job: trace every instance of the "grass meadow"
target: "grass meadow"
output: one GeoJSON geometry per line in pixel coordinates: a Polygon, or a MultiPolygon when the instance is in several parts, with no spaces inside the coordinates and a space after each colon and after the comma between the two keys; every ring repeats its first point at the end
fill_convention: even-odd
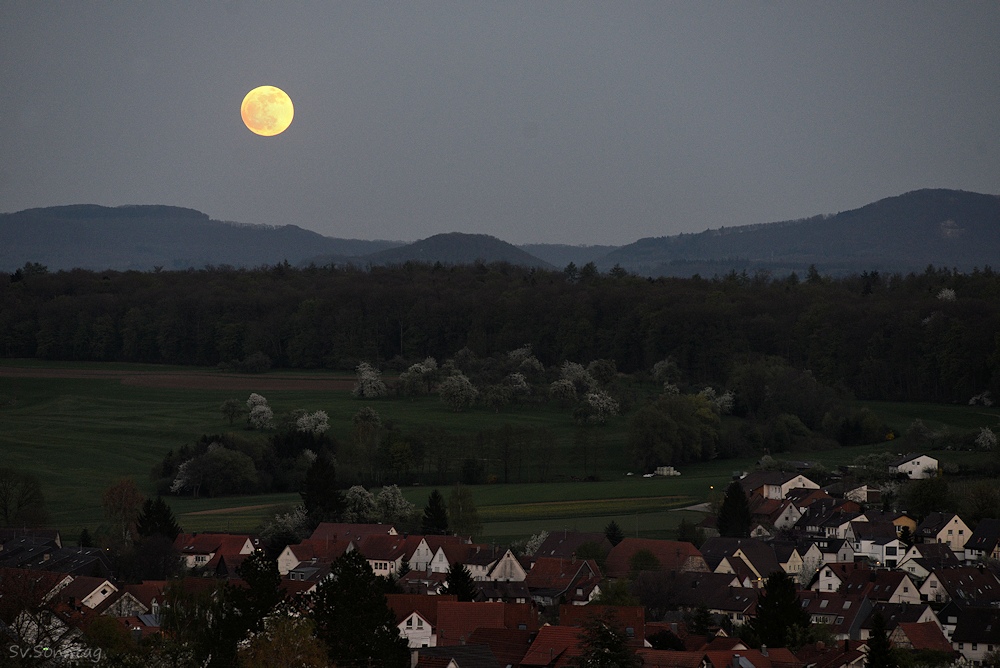
{"type": "MultiPolygon", "coordinates": [[[[92,531],[104,521],[100,500],[102,490],[121,477],[131,477],[147,495],[155,492],[148,473],[167,451],[195,441],[200,435],[244,428],[240,424],[230,427],[218,408],[228,398],[246,399],[248,391],[154,387],[122,384],[121,373],[192,372],[184,368],[143,365],[46,363],[31,361],[1,361],[0,370],[15,366],[55,375],[61,370],[94,372],[90,377],[12,377],[0,374],[0,465],[35,474],[42,482],[51,524],[72,542],[84,526],[92,531]],[[117,372],[120,377],[102,377],[103,372],[117,372]]],[[[753,460],[719,460],[685,466],[678,478],[646,478],[627,475],[625,416],[603,425],[597,468],[601,480],[592,483],[572,479],[586,475],[574,450],[574,425],[568,412],[548,407],[531,407],[497,413],[480,408],[456,415],[435,397],[358,402],[347,391],[263,390],[277,416],[294,409],[325,410],[330,415],[331,433],[345,443],[351,430],[351,418],[363,405],[371,405],[385,421],[395,421],[404,432],[439,426],[470,437],[476,431],[508,424],[544,427],[552,431],[555,455],[552,471],[557,481],[483,485],[471,487],[484,527],[482,539],[501,542],[543,530],[601,530],[611,520],[617,521],[629,536],[668,537],[683,517],[697,522],[702,515],[681,509],[719,497],[734,472],[751,469],[753,460]]],[[[185,531],[248,531],[299,501],[295,493],[215,498],[170,498],[169,502],[185,531]]],[[[994,408],[908,404],[870,403],[890,426],[903,431],[918,416],[932,428],[971,429],[1000,423],[1000,412],[994,408]]],[[[868,452],[899,451],[903,444],[894,443],[788,455],[834,468],[868,452]]],[[[404,496],[422,508],[432,485],[404,487],[404,496]]],[[[537,462],[529,451],[520,470],[521,480],[537,480],[537,462]]],[[[944,460],[972,465],[982,453],[945,453],[944,460]]],[[[282,372],[282,377],[317,377],[309,372],[282,372]]],[[[455,455],[457,460],[469,456],[471,445],[455,455]]],[[[208,379],[212,371],[197,370],[208,379]]]]}

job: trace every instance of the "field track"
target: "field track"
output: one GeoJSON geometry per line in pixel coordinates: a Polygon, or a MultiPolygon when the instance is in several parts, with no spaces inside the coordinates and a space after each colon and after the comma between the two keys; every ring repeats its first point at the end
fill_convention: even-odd
{"type": "Polygon", "coordinates": [[[350,391],[356,382],[341,375],[323,374],[310,375],[280,374],[246,375],[210,371],[150,371],[12,367],[0,366],[0,377],[15,378],[118,379],[123,385],[174,389],[264,391],[350,391]]]}

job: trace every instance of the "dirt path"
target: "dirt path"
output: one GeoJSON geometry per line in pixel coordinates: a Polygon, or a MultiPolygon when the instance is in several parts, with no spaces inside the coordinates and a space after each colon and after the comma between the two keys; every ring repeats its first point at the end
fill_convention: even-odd
{"type": "Polygon", "coordinates": [[[241,511],[253,511],[282,506],[287,504],[281,503],[276,504],[265,504],[233,507],[213,509],[181,513],[180,516],[191,516],[214,515],[218,515],[241,511]]]}
{"type": "Polygon", "coordinates": [[[0,365],[0,377],[17,378],[116,379],[128,386],[185,389],[261,391],[351,391],[355,382],[341,375],[325,374],[310,375],[276,374],[249,375],[225,373],[211,370],[197,371],[146,371],[10,367],[0,365]]]}

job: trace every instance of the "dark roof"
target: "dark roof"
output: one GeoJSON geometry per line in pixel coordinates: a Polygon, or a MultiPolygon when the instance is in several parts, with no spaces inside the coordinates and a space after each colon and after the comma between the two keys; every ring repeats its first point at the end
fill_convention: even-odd
{"type": "Polygon", "coordinates": [[[943,568],[933,571],[932,575],[936,577],[951,598],[958,599],[967,603],[984,602],[991,602],[1000,599],[1000,582],[990,571],[971,566],[964,566],[955,568],[943,568]]]}
{"type": "MultiPolygon", "coordinates": [[[[892,467],[897,467],[924,455],[924,453],[909,453],[891,461],[888,465],[892,467]]],[[[936,458],[930,457],[932,459],[936,458]]]]}
{"type": "Polygon", "coordinates": [[[602,555],[606,555],[612,547],[605,534],[598,532],[589,533],[563,530],[551,533],[535,552],[534,557],[573,558],[580,546],[589,543],[596,544],[600,550],[602,555]]]}
{"type": "Polygon", "coordinates": [[[990,608],[968,608],[959,612],[957,624],[952,635],[952,642],[961,642],[984,643],[996,645],[1000,643],[1000,609],[990,608]]]}
{"type": "Polygon", "coordinates": [[[468,645],[485,645],[489,647],[501,667],[518,665],[528,650],[535,632],[530,630],[479,628],[472,633],[468,641],[468,645]]]}
{"type": "Polygon", "coordinates": [[[918,524],[915,535],[922,538],[931,537],[935,537],[939,532],[945,528],[952,518],[956,517],[955,513],[931,512],[918,524]]]}
{"type": "Polygon", "coordinates": [[[420,648],[418,652],[420,660],[419,666],[427,665],[431,663],[424,664],[424,657],[438,659],[446,659],[445,663],[440,665],[447,665],[447,660],[452,659],[458,664],[459,668],[502,668],[488,645],[482,644],[468,645],[442,646],[430,648],[420,648]]]}
{"type": "Polygon", "coordinates": [[[929,607],[927,603],[912,604],[883,602],[875,602],[870,613],[861,625],[861,629],[871,629],[875,612],[881,612],[885,623],[886,631],[892,631],[899,623],[917,623],[929,607]]]}
{"type": "Polygon", "coordinates": [[[899,632],[906,637],[914,650],[929,650],[949,653],[953,652],[953,648],[938,625],[933,622],[912,623],[908,622],[901,622],[898,626],[899,632]]]}
{"type": "Polygon", "coordinates": [[[769,544],[757,539],[742,538],[712,537],[703,543],[700,550],[711,570],[715,570],[724,558],[742,552],[745,561],[765,579],[772,573],[782,570],[773,549],[769,544]]]}
{"type": "Polygon", "coordinates": [[[989,553],[995,549],[1000,541],[1000,520],[996,519],[982,519],[979,523],[966,543],[964,548],[983,551],[989,553]]]}
{"type": "Polygon", "coordinates": [[[634,538],[626,538],[611,550],[605,562],[606,573],[611,577],[625,577],[629,575],[631,568],[630,560],[635,553],[644,550],[648,551],[654,555],[659,563],[660,570],[667,571],[682,570],[689,562],[693,569],[703,569],[707,567],[701,554],[691,543],[677,541],[634,538]]]}

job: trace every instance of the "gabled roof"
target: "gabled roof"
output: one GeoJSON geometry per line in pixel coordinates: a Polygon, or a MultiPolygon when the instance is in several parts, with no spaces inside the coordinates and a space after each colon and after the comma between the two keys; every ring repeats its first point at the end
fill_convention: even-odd
{"type": "Polygon", "coordinates": [[[596,544],[603,554],[607,554],[612,547],[604,533],[595,532],[591,533],[570,531],[563,530],[550,533],[536,551],[534,557],[573,558],[580,546],[589,543],[596,544]]]}
{"type": "Polygon", "coordinates": [[[869,607],[864,598],[848,597],[838,593],[804,590],[799,592],[799,598],[803,609],[811,616],[821,615],[834,617],[833,629],[835,634],[848,634],[851,627],[862,610],[868,611],[869,607]],[[839,623],[835,620],[843,618],[839,623]]]}
{"type": "Polygon", "coordinates": [[[931,512],[918,524],[915,535],[922,538],[935,537],[950,523],[953,518],[958,516],[954,513],[931,512]]]}
{"type": "Polygon", "coordinates": [[[744,650],[720,651],[711,650],[704,652],[705,665],[715,668],[731,668],[737,664],[742,668],[799,668],[806,665],[785,648],[767,648],[766,656],[761,651],[752,649],[744,650]]]}
{"type": "MultiPolygon", "coordinates": [[[[850,574],[845,582],[841,584],[840,593],[850,596],[866,596],[873,600],[888,601],[904,582],[909,580],[908,576],[901,571],[877,570],[857,571],[850,574]]],[[[917,588],[910,582],[915,594],[917,588]]]]}
{"type": "Polygon", "coordinates": [[[437,613],[437,623],[438,645],[443,646],[465,644],[473,632],[479,628],[505,628],[505,618],[504,603],[445,601],[438,604],[437,613]]]}
{"type": "Polygon", "coordinates": [[[909,642],[914,650],[929,650],[950,653],[954,651],[951,645],[938,625],[933,622],[914,623],[910,622],[900,622],[897,629],[909,642]]]}
{"type": "Polygon", "coordinates": [[[889,462],[889,467],[896,467],[901,466],[922,456],[926,456],[937,461],[937,459],[921,453],[909,453],[889,462]]]}
{"type": "Polygon", "coordinates": [[[958,612],[958,618],[956,626],[951,638],[953,642],[966,642],[990,644],[996,645],[1000,644],[1000,609],[992,608],[967,608],[958,612]]]}
{"type": "Polygon", "coordinates": [[[446,668],[455,664],[460,668],[502,668],[487,645],[466,645],[462,646],[441,646],[429,648],[422,648],[418,649],[419,657],[418,668],[446,668]],[[454,664],[449,663],[454,660],[454,664]]]}
{"type": "Polygon", "coordinates": [[[571,662],[582,654],[579,628],[546,625],[542,627],[529,649],[521,661],[521,666],[550,666],[559,667],[571,665],[571,662]]]}
{"type": "Polygon", "coordinates": [[[538,558],[527,574],[524,583],[529,590],[551,592],[557,596],[571,588],[578,580],[591,578],[595,576],[600,579],[600,570],[595,561],[552,558],[538,558]]]}
{"type": "Polygon", "coordinates": [[[732,600],[732,591],[738,588],[734,583],[738,578],[731,574],[704,572],[678,572],[668,575],[672,580],[668,581],[668,585],[675,596],[678,606],[692,608],[704,604],[709,607],[710,603],[732,600]]]}
{"type": "Polygon", "coordinates": [[[148,609],[152,610],[152,605],[155,600],[159,604],[163,604],[164,598],[163,591],[166,585],[166,581],[143,581],[138,584],[127,584],[123,586],[123,590],[131,595],[148,609]]]}
{"type": "Polygon", "coordinates": [[[996,519],[982,519],[972,533],[965,545],[966,549],[978,550],[990,553],[1000,544],[1000,520],[996,519]]]}
{"type": "Polygon", "coordinates": [[[351,543],[351,539],[305,539],[298,544],[286,546],[296,558],[300,562],[313,560],[331,562],[344,554],[351,543]]]}
{"type": "Polygon", "coordinates": [[[861,625],[861,629],[871,629],[873,617],[877,611],[883,615],[886,631],[893,631],[899,623],[916,623],[922,618],[930,606],[926,603],[912,604],[884,602],[875,602],[871,611],[861,625]]]}
{"type": "Polygon", "coordinates": [[[850,665],[862,665],[866,655],[865,649],[867,644],[863,641],[856,641],[846,640],[829,645],[819,642],[803,646],[796,652],[796,656],[807,664],[816,668],[840,668],[850,665]]]}
{"type": "Polygon", "coordinates": [[[957,566],[961,565],[957,557],[948,544],[944,543],[915,543],[908,551],[920,555],[914,559],[922,559],[921,564],[927,567],[927,564],[934,564],[936,568],[951,566],[957,566]]]}
{"type": "Polygon", "coordinates": [[[809,506],[818,501],[822,501],[832,499],[831,495],[824,490],[818,489],[796,488],[789,491],[786,495],[786,499],[791,500],[798,508],[804,508],[809,506]]]}
{"type": "Polygon", "coordinates": [[[320,540],[350,539],[356,542],[364,535],[377,534],[395,534],[396,530],[392,525],[382,524],[362,524],[321,522],[309,537],[320,540]]]}
{"type": "Polygon", "coordinates": [[[714,537],[703,542],[700,551],[711,569],[717,568],[722,559],[734,555],[738,552],[742,553],[742,559],[757,573],[763,578],[767,578],[770,574],[782,570],[772,547],[763,541],[750,538],[740,538],[714,537]]]}
{"type": "Polygon", "coordinates": [[[437,626],[438,610],[439,604],[443,602],[457,602],[457,595],[441,595],[431,596],[411,594],[386,594],[387,606],[395,613],[397,625],[414,612],[418,613],[433,626],[437,626]]]}
{"type": "Polygon", "coordinates": [[[646,648],[639,648],[636,653],[641,657],[643,668],[700,668],[705,655],[700,651],[683,651],[661,650],[646,648]]]}
{"type": "Polygon", "coordinates": [[[629,645],[643,646],[645,638],[645,610],[643,606],[613,606],[589,604],[584,606],[570,605],[559,605],[559,621],[561,626],[584,627],[589,623],[605,615],[612,617],[615,625],[622,631],[633,630],[629,637],[629,645]]]}
{"type": "Polygon", "coordinates": [[[469,645],[487,645],[501,667],[518,665],[529,649],[534,632],[527,630],[484,628],[480,628],[473,631],[469,639],[469,645]]]}
{"type": "Polygon", "coordinates": [[[76,576],[72,582],[62,589],[59,593],[59,598],[66,600],[73,599],[80,601],[90,595],[102,588],[107,589],[109,593],[118,589],[110,581],[104,578],[81,576],[76,576]]]}
{"type": "Polygon", "coordinates": [[[634,538],[625,538],[611,550],[606,559],[605,566],[608,576],[616,578],[625,577],[629,575],[631,568],[630,560],[635,553],[644,550],[651,552],[659,563],[661,571],[675,571],[684,569],[690,560],[694,570],[705,569],[707,565],[698,549],[692,543],[676,541],[634,538]]]}
{"type": "Polygon", "coordinates": [[[407,556],[413,552],[415,545],[407,551],[407,539],[400,535],[377,534],[367,534],[360,537],[357,543],[357,549],[367,560],[395,561],[407,556]]]}
{"type": "Polygon", "coordinates": [[[951,598],[960,600],[967,603],[984,602],[992,602],[1000,599],[1000,582],[990,571],[971,566],[963,566],[954,568],[943,568],[932,571],[932,576],[936,577],[951,598]]]}
{"type": "Polygon", "coordinates": [[[182,555],[206,555],[219,553],[236,555],[242,551],[250,537],[244,534],[209,533],[193,534],[180,533],[174,541],[174,547],[182,555]]]}
{"type": "Polygon", "coordinates": [[[858,540],[874,540],[881,539],[896,540],[898,537],[895,526],[890,521],[853,521],[850,526],[854,532],[855,536],[858,540]]]}

